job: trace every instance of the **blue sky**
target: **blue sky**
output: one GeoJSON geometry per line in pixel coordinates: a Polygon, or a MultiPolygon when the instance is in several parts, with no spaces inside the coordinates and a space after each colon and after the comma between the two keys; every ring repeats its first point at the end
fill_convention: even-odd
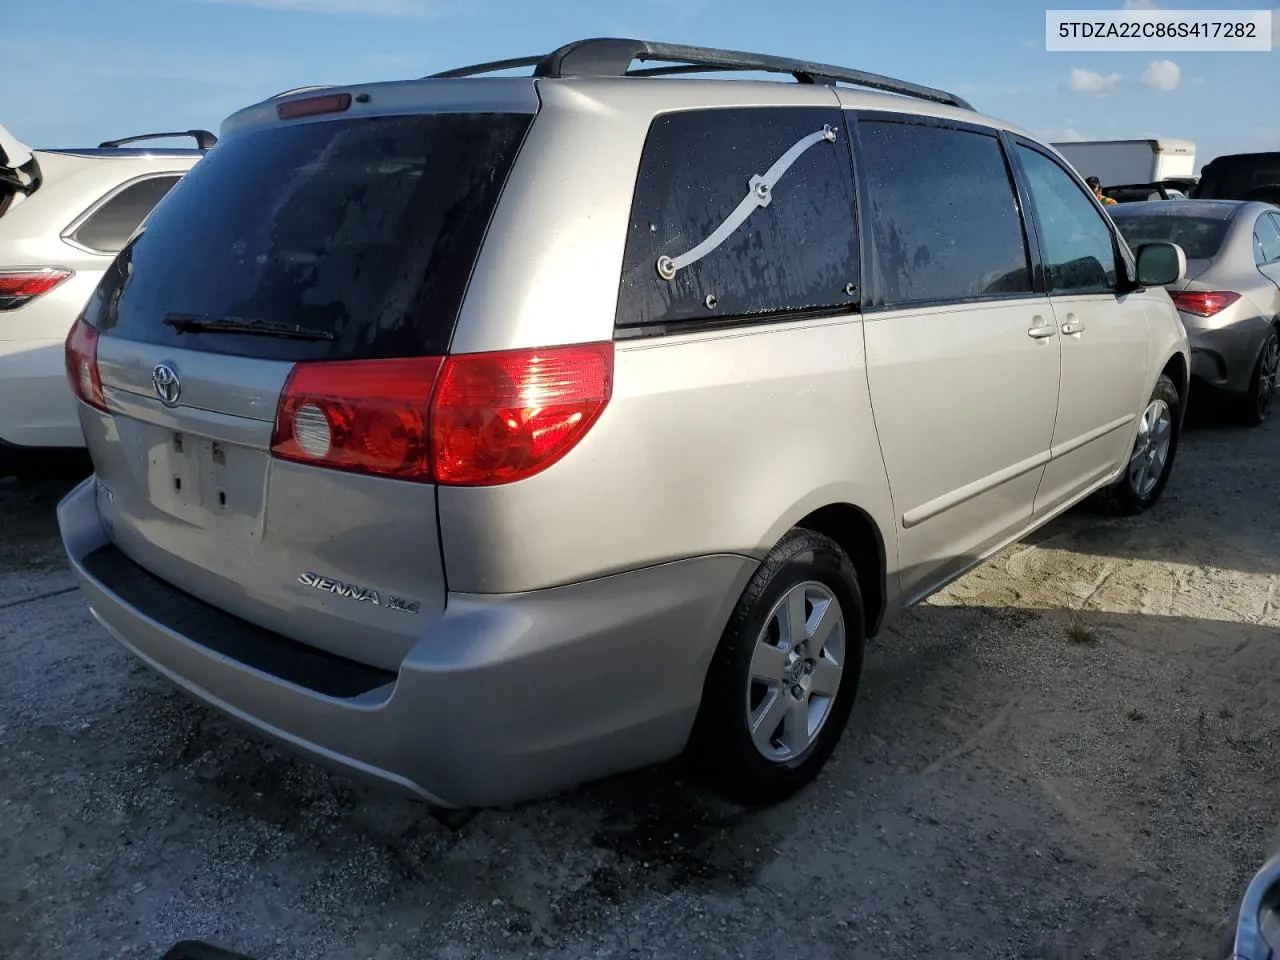
{"type": "MultiPolygon", "coordinates": [[[[1044,52],[1045,4],[994,0],[982,4],[907,0],[874,3],[842,0],[470,0],[45,0],[8,4],[0,46],[0,122],[32,146],[83,145],[133,133],[195,126],[215,129],[231,111],[294,85],[411,78],[454,65],[546,51],[570,39],[596,35],[628,36],[771,52],[859,67],[957,91],[985,113],[1004,118],[1052,139],[1174,137],[1196,140],[1200,163],[1226,152],[1280,149],[1280,48],[1269,53],[1087,54],[1044,52]]],[[[1127,0],[1128,6],[1209,9],[1249,8],[1247,2],[1127,0]]],[[[1123,2],[1083,4],[1052,0],[1053,8],[1116,6],[1123,2]]]]}

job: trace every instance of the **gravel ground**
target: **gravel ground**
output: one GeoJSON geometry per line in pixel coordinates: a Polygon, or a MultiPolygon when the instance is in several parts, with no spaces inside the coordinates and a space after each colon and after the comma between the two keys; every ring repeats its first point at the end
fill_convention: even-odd
{"type": "Polygon", "coordinates": [[[543,957],[770,957],[1190,958],[1211,956],[1280,816],[1280,497],[1280,420],[1253,432],[1210,422],[1189,429],[1166,499],[1149,516],[1114,521],[1079,510],[1013,547],[903,618],[870,647],[862,695],[843,743],[819,782],[786,805],[747,813],[682,784],[679,766],[628,775],[545,802],[485,813],[451,833],[415,804],[340,779],[248,737],[155,678],[94,626],[60,561],[51,509],[70,482],[0,483],[0,957],[155,960],[177,939],[204,938],[264,960],[543,957]]]}

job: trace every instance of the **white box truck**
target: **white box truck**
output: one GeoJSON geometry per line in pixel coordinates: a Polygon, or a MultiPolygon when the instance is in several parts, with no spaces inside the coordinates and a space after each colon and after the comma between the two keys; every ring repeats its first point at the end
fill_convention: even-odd
{"type": "Polygon", "coordinates": [[[1153,184],[1168,180],[1189,180],[1195,177],[1195,143],[1187,140],[1161,139],[1086,141],[1057,143],[1052,144],[1072,165],[1082,177],[1097,176],[1103,187],[1138,184],[1153,184]]]}

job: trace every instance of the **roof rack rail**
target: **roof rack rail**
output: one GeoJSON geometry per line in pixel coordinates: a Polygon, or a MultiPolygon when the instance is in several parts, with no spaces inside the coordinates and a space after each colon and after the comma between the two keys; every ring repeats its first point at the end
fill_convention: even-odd
{"type": "Polygon", "coordinates": [[[431,74],[430,79],[462,78],[533,65],[535,78],[583,77],[652,77],[691,73],[744,71],[789,74],[801,83],[830,85],[844,83],[972,110],[970,103],[953,93],[881,75],[839,66],[756,53],[628,39],[596,38],[573,42],[541,57],[524,57],[478,64],[431,74]],[[632,70],[632,61],[659,61],[670,65],[632,70]]]}
{"type": "Polygon", "coordinates": [[[193,130],[145,134],[103,142],[99,144],[99,149],[108,149],[117,148],[128,144],[152,140],[184,137],[192,137],[196,142],[198,149],[203,150],[211,149],[219,139],[210,131],[198,129],[193,130]]]}
{"type": "Polygon", "coordinates": [[[461,78],[524,67],[537,66],[544,60],[545,56],[530,56],[489,62],[447,70],[430,75],[429,79],[450,79],[461,78]]]}

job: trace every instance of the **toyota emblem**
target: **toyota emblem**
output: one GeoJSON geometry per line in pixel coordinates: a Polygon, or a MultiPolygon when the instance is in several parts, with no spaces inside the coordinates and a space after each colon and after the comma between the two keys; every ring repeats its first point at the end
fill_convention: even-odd
{"type": "Polygon", "coordinates": [[[161,402],[167,406],[172,407],[177,405],[181,396],[182,389],[181,382],[175,368],[167,362],[162,362],[154,367],[152,374],[152,382],[154,390],[161,402]]]}

